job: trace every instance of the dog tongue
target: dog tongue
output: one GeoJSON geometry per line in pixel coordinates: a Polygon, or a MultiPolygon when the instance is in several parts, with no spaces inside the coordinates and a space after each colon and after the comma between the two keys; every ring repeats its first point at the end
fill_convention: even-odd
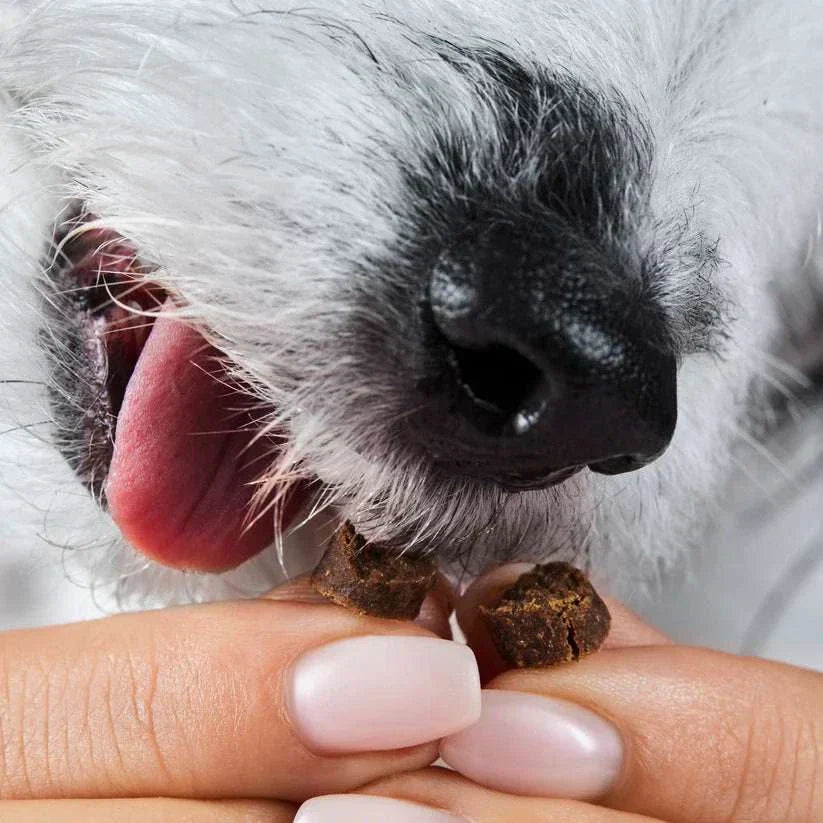
{"type": "Polygon", "coordinates": [[[242,410],[244,396],[222,383],[216,353],[196,331],[175,320],[161,315],[155,322],[127,388],[117,423],[116,436],[106,492],[111,514],[127,539],[140,551],[162,563],[176,568],[215,572],[234,567],[265,548],[273,540],[273,516],[262,516],[249,526],[249,508],[255,489],[254,483],[269,462],[275,445],[264,437],[254,441],[250,412],[242,410]]]}

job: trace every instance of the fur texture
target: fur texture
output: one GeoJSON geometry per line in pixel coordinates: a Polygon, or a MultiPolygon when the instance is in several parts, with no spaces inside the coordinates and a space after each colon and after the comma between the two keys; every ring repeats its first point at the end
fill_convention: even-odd
{"type": "Polygon", "coordinates": [[[584,560],[619,593],[667,567],[700,538],[736,465],[735,447],[765,436],[774,397],[801,394],[816,366],[806,362],[818,319],[803,296],[816,280],[823,182],[823,123],[819,87],[823,69],[823,9],[813,0],[665,0],[474,2],[319,2],[300,10],[286,3],[209,0],[69,0],[10,3],[0,15],[0,332],[1,498],[4,540],[42,540],[61,548],[70,566],[127,605],[261,592],[282,573],[276,546],[241,569],[216,579],[155,568],[129,547],[53,446],[62,425],[47,397],[52,371],[43,347],[44,258],[57,225],[79,204],[132,242],[156,269],[151,278],[186,300],[180,317],[204,330],[259,399],[277,410],[260,425],[288,433],[288,447],[261,476],[261,516],[276,516],[277,502],[264,494],[297,478],[320,478],[314,511],[330,508],[364,526],[370,536],[443,547],[444,559],[471,572],[494,560],[560,555],[584,560]],[[594,173],[604,180],[592,208],[598,232],[632,262],[661,307],[679,355],[679,426],[668,453],[641,472],[615,477],[582,474],[551,490],[516,493],[443,475],[395,430],[403,408],[405,294],[424,240],[444,236],[457,204],[499,202],[524,219],[552,206],[538,196],[552,156],[567,203],[594,173]],[[598,168],[578,168],[554,150],[570,134],[587,133],[587,103],[610,118],[612,140],[600,151],[598,168]]]}

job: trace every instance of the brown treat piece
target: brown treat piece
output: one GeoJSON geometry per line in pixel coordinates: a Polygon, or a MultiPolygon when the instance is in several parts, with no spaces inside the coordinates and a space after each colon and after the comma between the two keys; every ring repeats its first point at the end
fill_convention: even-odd
{"type": "Polygon", "coordinates": [[[531,572],[525,574],[512,586],[506,590],[495,605],[479,607],[493,641],[503,661],[521,668],[549,666],[578,659],[599,649],[609,633],[611,618],[607,607],[583,573],[567,563],[555,562],[538,566],[531,572]]]}
{"type": "Polygon", "coordinates": [[[347,522],[334,536],[328,549],[312,575],[311,581],[317,591],[334,602],[371,616],[411,620],[417,617],[426,596],[436,583],[437,568],[433,561],[426,557],[400,554],[396,551],[368,542],[347,522]]]}

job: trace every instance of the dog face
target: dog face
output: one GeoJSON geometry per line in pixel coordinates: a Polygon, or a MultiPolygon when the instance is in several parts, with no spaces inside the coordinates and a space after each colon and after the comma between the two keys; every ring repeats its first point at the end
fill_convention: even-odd
{"type": "Polygon", "coordinates": [[[7,384],[7,416],[16,427],[5,484],[34,507],[47,540],[86,549],[122,582],[136,569],[133,548],[171,567],[223,572],[255,556],[304,515],[332,507],[374,538],[426,551],[473,570],[492,560],[569,556],[626,580],[692,540],[729,468],[734,441],[755,413],[764,357],[779,337],[778,291],[791,289],[814,229],[821,180],[807,161],[821,146],[821,120],[814,97],[820,70],[820,13],[799,0],[779,10],[735,2],[609,3],[479,3],[321,4],[306,13],[245,2],[117,3],[72,0],[18,5],[0,59],[7,94],[3,278],[7,286],[6,373],[37,385],[7,384]]]}

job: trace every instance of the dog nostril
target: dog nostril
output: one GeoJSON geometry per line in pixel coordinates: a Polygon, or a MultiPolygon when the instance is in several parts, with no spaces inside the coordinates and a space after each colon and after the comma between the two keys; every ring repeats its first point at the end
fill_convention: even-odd
{"type": "Polygon", "coordinates": [[[513,488],[536,488],[564,479],[585,466],[605,475],[636,470],[661,455],[671,439],[676,421],[676,362],[654,308],[614,288],[614,278],[603,277],[605,263],[596,252],[580,250],[567,261],[559,248],[551,256],[541,252],[533,237],[492,231],[479,237],[469,237],[442,253],[431,270],[426,299],[421,303],[429,332],[432,380],[420,384],[425,398],[409,425],[437,463],[462,476],[480,477],[513,488]]]}
{"type": "Polygon", "coordinates": [[[502,435],[517,435],[525,432],[536,422],[546,405],[546,401],[536,396],[545,380],[539,368],[526,357],[505,345],[493,345],[480,349],[452,347],[449,352],[449,360],[457,376],[458,382],[464,394],[487,418],[485,428],[487,432],[502,435]]]}

